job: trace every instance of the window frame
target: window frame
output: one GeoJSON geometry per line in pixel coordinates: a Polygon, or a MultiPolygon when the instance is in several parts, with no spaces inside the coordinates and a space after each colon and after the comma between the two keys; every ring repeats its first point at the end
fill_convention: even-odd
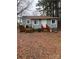
{"type": "Polygon", "coordinates": [[[34,25],[37,25],[39,25],[39,20],[36,20],[34,20],[34,25]],[[35,21],[36,21],[36,24],[35,23],[35,21]]]}
{"type": "Polygon", "coordinates": [[[55,19],[52,19],[51,22],[51,24],[54,24],[55,23],[55,19]],[[54,21],[54,22],[53,23],[53,21],[54,21]]]}
{"type": "Polygon", "coordinates": [[[28,19],[27,21],[28,25],[30,22],[28,19]]]}

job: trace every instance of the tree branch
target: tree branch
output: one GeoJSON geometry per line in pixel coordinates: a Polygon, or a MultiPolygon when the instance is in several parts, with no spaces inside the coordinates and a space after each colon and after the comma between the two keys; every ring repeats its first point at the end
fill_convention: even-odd
{"type": "Polygon", "coordinates": [[[35,0],[32,0],[32,2],[28,3],[28,5],[19,12],[16,14],[18,15],[24,11],[24,10],[28,9],[28,8],[33,2],[35,0]]]}

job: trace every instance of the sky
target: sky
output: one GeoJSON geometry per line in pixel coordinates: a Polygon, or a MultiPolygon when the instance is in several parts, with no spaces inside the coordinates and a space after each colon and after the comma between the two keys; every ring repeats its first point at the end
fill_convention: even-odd
{"type": "Polygon", "coordinates": [[[18,6],[18,12],[23,9],[22,8],[25,8],[28,5],[28,2],[32,2],[32,4],[30,4],[30,6],[20,14],[18,16],[39,16],[41,15],[40,12],[35,9],[39,7],[36,7],[36,5],[38,3],[38,0],[23,0],[23,1],[21,0],[22,2],[20,3],[20,5],[18,6]],[[33,2],[32,1],[33,1],[33,2]]]}
{"type": "MultiPolygon", "coordinates": [[[[24,11],[23,15],[27,15],[27,16],[33,16],[33,12],[36,11],[36,5],[38,3],[38,0],[34,0],[29,9],[30,11],[27,10],[24,11]],[[26,13],[26,12],[28,12],[26,13]],[[27,13],[29,13],[27,14],[27,13]]],[[[30,0],[31,1],[31,0],[30,0]]]]}
{"type": "Polygon", "coordinates": [[[31,7],[33,11],[37,9],[35,9],[37,2],[38,4],[38,0],[34,0],[34,2],[32,4],[33,7],[31,7]]]}

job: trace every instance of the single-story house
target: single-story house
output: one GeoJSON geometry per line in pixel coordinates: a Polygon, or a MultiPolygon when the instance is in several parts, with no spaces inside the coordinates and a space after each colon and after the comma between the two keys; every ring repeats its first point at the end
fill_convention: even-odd
{"type": "Polygon", "coordinates": [[[25,28],[30,27],[34,29],[36,29],[49,28],[50,29],[57,28],[58,21],[59,17],[55,17],[45,16],[22,16],[22,24],[25,28]]]}

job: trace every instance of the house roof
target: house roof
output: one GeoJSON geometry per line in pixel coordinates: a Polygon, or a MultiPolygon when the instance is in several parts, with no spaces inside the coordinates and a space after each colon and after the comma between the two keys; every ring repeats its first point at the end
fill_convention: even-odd
{"type": "Polygon", "coordinates": [[[59,19],[59,17],[55,17],[45,16],[23,16],[29,19],[33,19],[31,20],[36,19],[41,19],[39,20],[44,19],[59,19]]]}

